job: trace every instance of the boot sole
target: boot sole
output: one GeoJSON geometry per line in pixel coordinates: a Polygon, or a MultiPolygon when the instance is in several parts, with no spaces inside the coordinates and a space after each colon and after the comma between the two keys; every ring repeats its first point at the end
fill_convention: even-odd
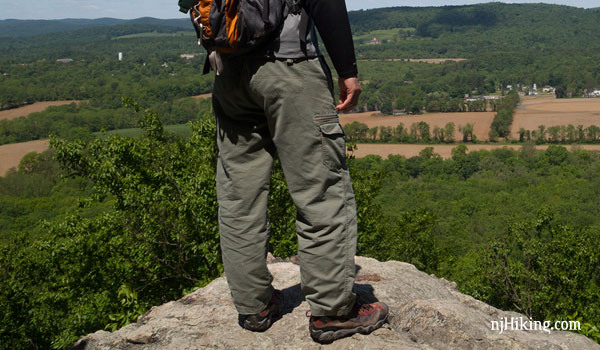
{"type": "Polygon", "coordinates": [[[335,331],[327,331],[311,330],[311,336],[316,342],[324,344],[328,344],[338,339],[350,336],[357,333],[364,334],[368,334],[381,327],[385,323],[387,322],[389,314],[387,314],[384,319],[379,320],[376,324],[367,326],[361,326],[356,328],[346,329],[342,329],[335,331]]]}

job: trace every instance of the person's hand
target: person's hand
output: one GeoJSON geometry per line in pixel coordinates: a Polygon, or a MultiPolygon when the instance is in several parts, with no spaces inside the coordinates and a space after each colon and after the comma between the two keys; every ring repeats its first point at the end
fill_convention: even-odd
{"type": "Polygon", "coordinates": [[[336,111],[346,113],[352,110],[358,103],[359,96],[362,91],[359,81],[357,77],[343,78],[339,77],[338,81],[340,92],[339,104],[336,107],[336,111]]]}

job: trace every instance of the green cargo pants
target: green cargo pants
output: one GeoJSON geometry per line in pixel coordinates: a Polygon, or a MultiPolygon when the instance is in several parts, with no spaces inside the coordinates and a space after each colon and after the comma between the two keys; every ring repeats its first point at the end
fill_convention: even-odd
{"type": "Polygon", "coordinates": [[[357,236],[355,199],[345,160],[345,141],[325,74],[317,58],[298,62],[238,57],[223,61],[223,71],[214,79],[213,106],[217,124],[217,140],[219,151],[217,167],[217,190],[219,205],[220,238],[224,267],[234,303],[240,314],[253,314],[262,311],[269,303],[272,291],[272,277],[266,266],[269,233],[267,213],[267,201],[273,157],[278,156],[297,212],[296,228],[299,242],[298,256],[301,272],[301,285],[313,316],[342,316],[347,314],[354,304],[355,296],[352,291],[355,275],[354,260],[357,236]]]}

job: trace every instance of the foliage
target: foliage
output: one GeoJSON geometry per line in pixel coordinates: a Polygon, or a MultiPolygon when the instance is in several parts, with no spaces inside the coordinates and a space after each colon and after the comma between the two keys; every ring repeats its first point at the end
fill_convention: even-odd
{"type": "Polygon", "coordinates": [[[514,309],[538,320],[566,320],[569,315],[578,313],[591,322],[598,323],[600,319],[600,260],[600,250],[597,242],[599,233],[588,230],[577,230],[571,227],[553,223],[552,213],[546,208],[542,208],[535,219],[523,222],[512,222],[505,234],[493,240],[482,257],[483,269],[490,281],[494,292],[489,297],[489,302],[505,309],[514,309]]]}
{"type": "MultiPolygon", "coordinates": [[[[141,125],[145,133],[141,138],[133,139],[117,136],[85,142],[52,139],[57,159],[70,173],[91,180],[94,190],[90,198],[80,202],[82,206],[94,206],[96,202],[108,204],[105,213],[87,218],[76,211],[60,223],[45,225],[48,232],[41,240],[30,240],[19,234],[3,250],[0,263],[0,304],[7,312],[2,315],[0,342],[16,349],[33,347],[50,348],[65,348],[86,333],[102,328],[115,328],[130,322],[150,307],[180,297],[185,290],[202,285],[222,273],[218,240],[216,193],[214,186],[215,144],[213,123],[206,121],[194,124],[192,137],[186,141],[166,135],[156,113],[148,110],[143,113],[141,125]]],[[[128,101],[137,113],[141,111],[137,105],[128,101]]]]}
{"type": "MultiPolygon", "coordinates": [[[[405,128],[404,123],[398,123],[397,127],[385,126],[376,126],[369,128],[366,124],[355,121],[344,126],[344,131],[348,141],[352,142],[371,143],[391,143],[395,144],[402,143],[407,143],[411,144],[420,143],[432,144],[439,143],[451,143],[455,142],[455,124],[451,122],[448,123],[442,128],[435,126],[432,131],[429,124],[423,121],[412,123],[409,128],[405,128]]],[[[473,127],[468,122],[465,126],[459,125],[458,129],[463,135],[463,142],[476,141],[473,135],[473,127]]]]}
{"type": "Polygon", "coordinates": [[[510,132],[510,128],[512,124],[514,111],[520,101],[520,98],[516,90],[511,90],[508,94],[497,103],[497,113],[492,121],[489,138],[491,142],[497,137],[507,137],[510,132]]]}
{"type": "MultiPolygon", "coordinates": [[[[27,155],[17,169],[0,178],[0,344],[1,349],[64,348],[89,331],[122,327],[152,306],[175,298],[221,274],[214,181],[215,147],[209,100],[195,101],[185,97],[210,92],[213,75],[200,75],[204,55],[185,60],[179,54],[199,52],[188,20],[141,19],[130,21],[106,19],[89,22],[76,20],[42,23],[1,23],[0,46],[0,110],[40,101],[65,99],[86,101],[0,123],[0,144],[57,136],[49,153],[27,155]],[[130,95],[156,112],[122,108],[121,95],[130,95]],[[14,33],[26,34],[18,25],[25,25],[31,37],[18,39],[14,33]],[[70,64],[55,61],[60,58],[73,58],[70,64]],[[181,123],[193,121],[190,133],[181,123]],[[175,124],[172,135],[163,124],[175,124]],[[117,52],[124,52],[124,61],[117,61],[117,52]],[[59,169],[53,155],[59,159],[64,169],[59,169]]],[[[426,147],[417,157],[390,156],[386,160],[373,156],[349,160],[358,209],[359,255],[407,261],[426,271],[458,282],[460,290],[500,307],[521,310],[536,317],[582,320],[582,333],[598,341],[598,256],[600,161],[596,153],[579,150],[567,151],[560,143],[598,142],[600,135],[597,126],[540,127],[536,130],[520,130],[521,151],[502,149],[467,153],[460,143],[446,161],[426,147]],[[546,151],[535,151],[532,143],[555,143],[546,151]]],[[[359,109],[397,113],[497,111],[492,137],[506,137],[518,96],[512,91],[501,102],[465,101],[463,96],[507,95],[506,86],[553,85],[559,97],[579,96],[600,84],[598,11],[543,4],[510,5],[494,3],[440,8],[392,8],[350,12],[363,87],[359,109]],[[465,61],[431,64],[400,59],[461,56],[465,61]],[[376,35],[381,45],[366,44],[376,35]]],[[[425,123],[371,129],[358,123],[346,127],[349,142],[451,142],[462,137],[463,142],[475,142],[472,124],[432,128],[425,123]]],[[[295,212],[280,168],[274,166],[269,203],[272,252],[282,257],[296,254],[295,212]]]]}
{"type": "Polygon", "coordinates": [[[569,321],[577,321],[581,324],[581,328],[578,333],[582,334],[592,339],[598,343],[600,343],[600,329],[598,326],[588,322],[585,322],[581,316],[578,316],[578,312],[575,312],[574,314],[566,316],[569,321]]]}
{"type": "MultiPolygon", "coordinates": [[[[22,232],[31,238],[38,238],[46,235],[46,231],[39,223],[44,220],[54,221],[64,219],[69,212],[78,206],[77,197],[90,192],[90,183],[80,178],[61,181],[62,171],[54,160],[52,149],[40,154],[33,152],[28,154],[23,157],[17,170],[11,170],[4,177],[0,177],[0,245],[10,241],[15,232],[22,232]]],[[[84,209],[82,215],[87,217],[95,215],[99,208],[84,209]]]]}
{"type": "MultiPolygon", "coordinates": [[[[0,144],[20,142],[47,138],[52,135],[71,140],[78,139],[88,140],[92,138],[92,133],[130,128],[138,125],[135,116],[130,110],[122,108],[113,108],[109,106],[94,106],[88,103],[82,103],[78,105],[73,103],[65,106],[50,107],[42,112],[32,113],[28,116],[10,120],[0,120],[0,144]]],[[[161,118],[164,124],[178,124],[201,119],[203,114],[211,110],[210,100],[201,100],[185,99],[187,100],[173,102],[166,105],[162,103],[156,105],[159,111],[166,111],[161,118]]]]}
{"type": "Polygon", "coordinates": [[[394,260],[407,262],[412,264],[419,269],[429,273],[437,272],[442,258],[442,252],[436,240],[432,235],[432,231],[435,221],[435,215],[427,210],[421,209],[402,213],[399,218],[384,234],[379,237],[378,252],[372,255],[381,260],[394,260]]]}
{"type": "MultiPolygon", "coordinates": [[[[92,184],[93,191],[73,208],[68,216],[42,227],[46,232],[38,237],[15,233],[2,250],[0,261],[0,305],[5,309],[0,330],[0,341],[15,349],[27,348],[31,345],[43,348],[65,348],[82,335],[101,328],[116,329],[134,320],[151,306],[180,297],[185,291],[204,284],[222,272],[218,242],[217,207],[214,183],[215,148],[214,125],[208,120],[193,125],[192,137],[186,141],[166,133],[156,113],[150,110],[142,111],[138,105],[126,98],[135,113],[143,113],[140,125],[144,133],[136,139],[115,135],[90,141],[51,139],[55,156],[70,177],[85,179],[92,184]],[[95,215],[85,215],[86,210],[104,208],[95,215]]],[[[384,252],[384,221],[381,208],[372,201],[382,184],[382,171],[362,172],[354,168],[350,159],[358,211],[359,254],[375,256],[384,252]]],[[[271,220],[271,251],[280,257],[296,254],[295,209],[287,191],[281,168],[276,165],[272,176],[269,209],[271,220]]],[[[43,156],[30,155],[23,160],[20,172],[42,172],[46,166],[37,159],[43,156]]],[[[412,259],[416,264],[424,252],[416,241],[402,250],[402,256],[390,255],[389,257],[412,259]]],[[[419,224],[406,223],[410,228],[399,227],[397,231],[407,231],[408,236],[397,236],[408,240],[415,235],[422,237],[419,224]]]]}
{"type": "Polygon", "coordinates": [[[575,312],[583,319],[581,333],[597,340],[598,306],[600,283],[598,240],[600,208],[597,199],[600,182],[600,158],[596,153],[576,149],[570,152],[563,147],[552,144],[546,151],[537,151],[527,144],[519,151],[504,149],[466,153],[465,145],[454,147],[451,159],[443,160],[426,149],[417,157],[390,156],[387,160],[372,156],[355,160],[354,167],[366,172],[384,169],[383,185],[374,204],[381,206],[385,224],[375,239],[386,243],[376,247],[381,251],[369,254],[380,259],[398,259],[411,262],[423,270],[457,282],[461,291],[500,308],[518,311],[542,320],[565,320],[575,312]]]}

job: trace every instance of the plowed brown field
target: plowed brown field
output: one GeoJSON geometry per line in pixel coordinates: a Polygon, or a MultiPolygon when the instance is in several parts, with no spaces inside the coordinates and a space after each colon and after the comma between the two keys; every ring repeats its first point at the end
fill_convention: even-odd
{"type": "Polygon", "coordinates": [[[513,138],[518,138],[518,132],[521,127],[527,130],[537,130],[539,125],[550,126],[559,126],[571,124],[575,126],[582,125],[585,127],[592,125],[600,126],[600,98],[587,98],[557,99],[553,97],[524,97],[522,101],[521,106],[517,108],[511,129],[511,134],[513,138]]]}
{"type": "Polygon", "coordinates": [[[4,145],[0,146],[0,176],[4,176],[9,169],[18,166],[23,156],[31,152],[36,152],[40,153],[48,149],[49,140],[37,140],[34,141],[4,145]]]}
{"type": "Polygon", "coordinates": [[[207,93],[203,94],[194,96],[191,96],[196,99],[205,99],[212,98],[212,93],[207,93]]]}
{"type": "Polygon", "coordinates": [[[463,126],[469,123],[473,124],[475,136],[480,140],[487,140],[490,129],[495,113],[493,112],[470,112],[448,113],[430,113],[418,115],[384,116],[375,112],[369,112],[365,113],[340,114],[340,124],[345,125],[357,121],[365,124],[370,128],[377,126],[390,126],[395,127],[402,122],[405,128],[410,128],[411,124],[423,121],[429,124],[431,131],[436,126],[443,128],[447,123],[452,122],[455,124],[455,140],[462,140],[462,134],[458,130],[458,126],[463,126]]]}
{"type": "Polygon", "coordinates": [[[8,120],[15,119],[22,116],[26,116],[31,113],[44,111],[46,109],[51,106],[56,106],[68,104],[73,103],[78,103],[81,101],[73,100],[67,101],[55,101],[37,102],[32,104],[17,108],[0,111],[0,120],[8,120]]]}
{"type": "MultiPolygon", "coordinates": [[[[408,158],[418,155],[420,151],[427,147],[434,147],[434,153],[438,154],[443,158],[451,158],[451,150],[457,145],[435,145],[413,144],[357,144],[357,150],[353,153],[357,158],[361,158],[371,154],[381,156],[384,160],[391,154],[404,156],[408,158]]],[[[489,150],[506,147],[518,150],[522,147],[519,145],[476,145],[467,145],[468,151],[475,151],[484,149],[489,150]]],[[[578,146],[574,146],[587,150],[600,152],[600,145],[580,145],[578,146]]],[[[547,148],[547,145],[540,145],[535,147],[542,150],[547,148]]],[[[570,150],[572,146],[566,145],[565,147],[570,150]]]]}

